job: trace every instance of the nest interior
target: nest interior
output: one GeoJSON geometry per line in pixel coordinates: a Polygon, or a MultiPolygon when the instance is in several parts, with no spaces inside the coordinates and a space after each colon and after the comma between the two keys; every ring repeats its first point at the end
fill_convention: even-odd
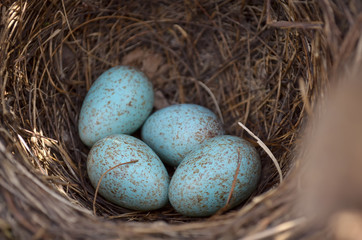
{"type": "Polygon", "coordinates": [[[0,140],[0,228],[5,238],[39,239],[60,238],[68,239],[151,238],[233,238],[253,234],[292,218],[290,173],[296,164],[294,151],[303,123],[312,103],[327,81],[327,72],[340,41],[350,23],[341,9],[348,10],[348,15],[352,20],[357,13],[358,1],[352,1],[357,7],[353,8],[342,1],[297,1],[132,1],[128,2],[75,0],[50,1],[6,1],[0,5],[2,13],[0,39],[0,76],[1,98],[0,140]],[[145,72],[153,84],[156,95],[155,109],[176,103],[196,103],[210,108],[224,120],[227,133],[244,137],[258,146],[255,140],[243,131],[238,122],[243,123],[267,145],[278,161],[286,180],[279,186],[278,172],[267,154],[259,147],[263,166],[261,182],[252,197],[237,208],[223,214],[204,219],[188,218],[178,214],[169,206],[149,213],[129,211],[112,204],[98,196],[93,207],[94,189],[87,178],[85,167],[88,150],[78,138],[77,122],[82,101],[92,83],[105,69],[122,64],[134,66],[145,72]],[[325,21],[334,23],[339,31],[326,31],[325,21]],[[92,211],[94,206],[96,215],[92,211]]]}

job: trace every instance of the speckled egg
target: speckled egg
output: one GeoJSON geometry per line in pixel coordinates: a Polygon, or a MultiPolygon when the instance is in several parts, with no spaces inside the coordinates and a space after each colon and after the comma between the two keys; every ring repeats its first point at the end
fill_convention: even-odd
{"type": "Polygon", "coordinates": [[[186,154],[195,149],[205,140],[216,136],[224,134],[224,132],[222,124],[218,118],[213,112],[206,108],[195,104],[178,104],[164,108],[152,114],[146,121],[141,132],[143,141],[147,143],[161,158],[166,163],[172,166],[178,166],[186,155],[186,154]]]}
{"type": "Polygon", "coordinates": [[[239,162],[240,166],[232,196],[228,205],[228,209],[234,207],[250,196],[257,186],[261,171],[261,165],[258,153],[250,143],[239,137],[225,135],[209,139],[204,142],[200,148],[188,154],[178,167],[175,172],[171,180],[169,190],[169,199],[171,204],[177,212],[187,216],[200,217],[209,216],[215,213],[226,205],[239,162]],[[238,149],[240,149],[240,158],[238,153],[238,149]]]}
{"type": "Polygon", "coordinates": [[[169,177],[165,167],[157,155],[144,143],[140,140],[128,135],[118,134],[120,135],[111,135],[99,141],[93,145],[88,156],[87,165],[87,172],[92,185],[96,188],[99,180],[104,173],[111,168],[123,163],[133,161],[137,162],[119,166],[108,172],[102,179],[99,190],[99,194],[110,201],[116,204],[129,209],[146,211],[160,208],[166,204],[168,200],[168,196],[169,177]]]}
{"type": "Polygon", "coordinates": [[[125,66],[117,66],[105,71],[92,85],[85,98],[80,112],[79,121],[79,134],[81,139],[84,144],[90,147],[98,140],[112,134],[131,134],[139,128],[150,114],[153,107],[154,95],[152,85],[143,73],[131,67],[125,66]]]}

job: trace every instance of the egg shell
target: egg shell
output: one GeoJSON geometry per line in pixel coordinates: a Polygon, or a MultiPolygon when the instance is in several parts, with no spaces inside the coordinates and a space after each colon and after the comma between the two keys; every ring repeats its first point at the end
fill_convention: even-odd
{"type": "Polygon", "coordinates": [[[84,144],[90,147],[98,140],[112,134],[131,134],[139,128],[150,114],[153,107],[154,99],[154,95],[152,85],[144,74],[134,68],[126,66],[117,66],[105,71],[93,84],[87,94],[82,105],[79,118],[79,134],[81,139],[84,144]]]}
{"type": "Polygon", "coordinates": [[[160,208],[166,204],[168,200],[168,196],[169,177],[165,167],[157,155],[147,145],[137,138],[127,135],[119,134],[121,135],[112,135],[100,140],[92,147],[88,156],[87,165],[87,172],[92,185],[96,188],[99,180],[104,173],[111,168],[121,163],[125,163],[136,160],[137,162],[119,166],[107,173],[102,180],[99,189],[99,194],[110,201],[118,205],[129,209],[146,211],[160,208]]]}
{"type": "Polygon", "coordinates": [[[198,217],[210,216],[225,206],[230,192],[239,161],[241,161],[239,171],[234,189],[228,207],[231,208],[237,205],[250,196],[257,186],[258,181],[261,173],[261,165],[258,153],[254,147],[247,141],[238,137],[225,135],[209,139],[204,142],[200,148],[188,154],[176,170],[171,180],[169,188],[169,199],[171,204],[177,212],[187,216],[198,217]],[[238,147],[240,150],[240,159],[238,156],[238,147]]]}
{"type": "Polygon", "coordinates": [[[176,105],[172,105],[157,111],[148,118],[142,128],[142,140],[148,144],[161,158],[166,163],[172,166],[177,166],[189,152],[199,147],[204,140],[220,135],[224,134],[224,130],[221,122],[215,114],[207,108],[193,104],[178,104],[176,105]]]}

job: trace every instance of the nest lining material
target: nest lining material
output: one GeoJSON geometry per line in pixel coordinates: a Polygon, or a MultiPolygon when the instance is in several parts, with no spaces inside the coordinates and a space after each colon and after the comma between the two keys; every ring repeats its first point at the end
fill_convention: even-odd
{"type": "Polygon", "coordinates": [[[341,9],[347,10],[351,17],[357,15],[341,1],[303,1],[293,2],[275,1],[193,1],[158,1],[150,3],[134,1],[128,3],[87,1],[6,1],[0,5],[2,12],[0,39],[1,124],[0,129],[0,227],[5,238],[39,239],[58,238],[71,239],[154,238],[233,238],[255,234],[269,228],[272,234],[279,233],[274,226],[295,218],[292,206],[294,184],[290,181],[296,156],[294,149],[305,117],[315,99],[327,82],[327,73],[337,52],[336,47],[346,32],[342,31],[348,21],[335,22],[334,18],[341,18],[341,9]],[[94,191],[87,178],[85,167],[88,150],[80,141],[77,131],[77,120],[82,101],[91,84],[105,70],[120,63],[135,66],[146,73],[153,83],[156,94],[155,109],[176,103],[196,103],[207,107],[220,114],[224,121],[227,133],[244,137],[258,145],[237,123],[241,122],[266,144],[276,157],[286,179],[278,188],[279,175],[268,155],[260,150],[263,167],[261,181],[256,192],[242,205],[226,213],[206,219],[187,218],[176,213],[170,206],[149,213],[135,212],[114,205],[98,196],[95,207],[97,216],[91,214],[94,191]],[[341,31],[331,31],[334,26],[341,31]]]}

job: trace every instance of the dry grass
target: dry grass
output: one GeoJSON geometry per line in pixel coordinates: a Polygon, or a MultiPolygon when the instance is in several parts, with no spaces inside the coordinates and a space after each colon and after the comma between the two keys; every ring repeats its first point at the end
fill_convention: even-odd
{"type": "MultiPolygon", "coordinates": [[[[354,1],[357,10],[341,1],[153,1],[149,3],[138,1],[122,4],[117,2],[68,0],[56,1],[19,0],[0,3],[2,18],[0,28],[0,89],[1,95],[0,144],[0,228],[4,237],[30,239],[62,238],[66,239],[163,238],[234,238],[259,233],[268,228],[275,229],[285,221],[292,221],[281,226],[292,235],[301,233],[294,231],[293,219],[297,217],[292,210],[294,196],[291,169],[296,166],[294,150],[302,127],[318,96],[327,84],[327,72],[338,59],[348,58],[354,48],[355,37],[353,27],[358,14],[358,1],[354,1]],[[119,64],[133,65],[144,71],[152,81],[158,96],[156,106],[178,103],[195,103],[208,107],[223,117],[227,133],[245,137],[256,145],[258,144],[236,124],[241,122],[263,141],[275,156],[286,179],[280,187],[278,172],[267,154],[260,150],[263,163],[262,179],[256,192],[242,206],[223,214],[206,219],[187,218],[176,213],[170,206],[148,213],[130,211],[111,204],[98,196],[95,205],[97,217],[91,213],[95,190],[87,179],[85,163],[88,150],[80,141],[77,131],[77,122],[82,101],[91,84],[104,70],[119,64]],[[346,35],[350,42],[342,41],[346,35]]],[[[270,230],[267,234],[280,234],[281,232],[270,230]]]]}

